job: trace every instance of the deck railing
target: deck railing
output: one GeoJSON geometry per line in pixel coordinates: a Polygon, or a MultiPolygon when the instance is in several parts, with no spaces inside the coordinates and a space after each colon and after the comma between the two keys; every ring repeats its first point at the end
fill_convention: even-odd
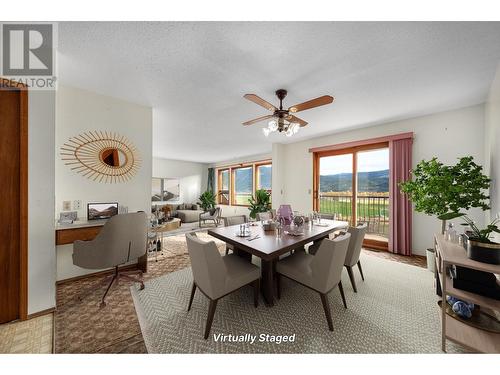
{"type": "MultiPolygon", "coordinates": [[[[380,193],[376,195],[359,195],[357,198],[357,205],[356,209],[358,222],[364,222],[368,223],[368,233],[376,234],[382,236],[387,237],[389,228],[389,198],[387,194],[380,193]]],[[[351,221],[352,217],[352,196],[345,193],[335,193],[329,192],[327,193],[320,193],[320,212],[327,214],[336,214],[337,220],[351,221]]]]}

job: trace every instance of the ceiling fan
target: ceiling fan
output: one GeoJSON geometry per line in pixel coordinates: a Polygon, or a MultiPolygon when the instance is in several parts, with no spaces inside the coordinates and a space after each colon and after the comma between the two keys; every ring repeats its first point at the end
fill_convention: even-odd
{"type": "Polygon", "coordinates": [[[322,96],[296,105],[292,106],[287,109],[283,109],[283,100],[287,94],[287,90],[279,89],[275,93],[280,101],[279,108],[276,107],[265,100],[254,94],[245,94],[244,98],[249,100],[273,112],[272,114],[260,117],[249,121],[243,122],[243,126],[251,125],[264,120],[271,119],[268,123],[268,127],[263,128],[263,132],[266,137],[272,132],[277,131],[281,133],[284,132],[287,137],[297,133],[300,127],[305,127],[308,123],[292,114],[309,109],[332,103],[334,101],[334,97],[327,95],[322,96]]]}

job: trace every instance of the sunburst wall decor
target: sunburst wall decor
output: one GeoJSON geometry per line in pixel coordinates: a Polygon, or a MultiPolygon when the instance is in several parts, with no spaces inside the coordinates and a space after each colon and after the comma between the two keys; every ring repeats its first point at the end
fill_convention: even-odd
{"type": "Polygon", "coordinates": [[[110,183],[119,183],[128,181],[135,175],[140,167],[142,161],[138,151],[134,145],[125,137],[113,132],[101,131],[89,131],[70,138],[61,148],[61,158],[70,168],[85,177],[97,182],[110,183]]]}

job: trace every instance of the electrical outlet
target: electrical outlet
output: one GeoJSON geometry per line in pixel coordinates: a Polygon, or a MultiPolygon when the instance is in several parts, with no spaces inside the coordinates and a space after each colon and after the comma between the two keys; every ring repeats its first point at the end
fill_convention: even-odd
{"type": "Polygon", "coordinates": [[[73,202],[73,210],[80,210],[81,208],[82,203],[81,200],[76,200],[74,201],[73,202]]]}
{"type": "Polygon", "coordinates": [[[70,211],[71,209],[71,201],[63,201],[62,208],[63,211],[70,211]]]}

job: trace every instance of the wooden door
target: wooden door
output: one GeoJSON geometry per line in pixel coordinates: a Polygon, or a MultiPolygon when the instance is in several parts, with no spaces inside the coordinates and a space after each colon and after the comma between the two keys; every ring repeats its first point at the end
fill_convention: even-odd
{"type": "Polygon", "coordinates": [[[8,87],[0,85],[0,242],[0,323],[26,317],[27,312],[26,303],[26,275],[27,271],[26,260],[26,227],[27,199],[26,195],[27,183],[26,171],[27,159],[26,145],[27,129],[27,117],[26,113],[27,99],[27,92],[23,90],[18,90],[8,87]]]}

